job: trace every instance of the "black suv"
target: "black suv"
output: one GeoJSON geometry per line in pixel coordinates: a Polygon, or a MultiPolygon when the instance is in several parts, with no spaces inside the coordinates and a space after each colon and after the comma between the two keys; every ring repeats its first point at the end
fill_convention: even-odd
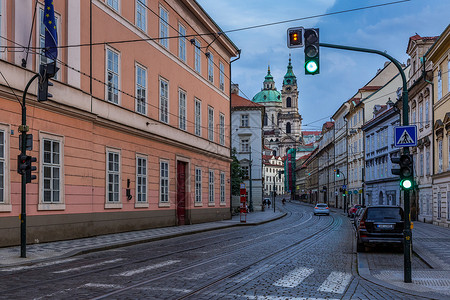
{"type": "Polygon", "coordinates": [[[365,250],[366,245],[387,244],[403,245],[404,215],[403,209],[398,206],[370,206],[363,209],[356,225],[357,237],[357,251],[361,252],[365,250]]]}

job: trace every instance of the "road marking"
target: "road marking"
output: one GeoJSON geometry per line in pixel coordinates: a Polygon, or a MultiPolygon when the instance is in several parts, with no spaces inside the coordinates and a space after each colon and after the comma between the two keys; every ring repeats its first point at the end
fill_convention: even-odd
{"type": "Polygon", "coordinates": [[[4,268],[0,269],[1,272],[11,272],[30,269],[36,268],[49,266],[57,264],[60,264],[73,261],[79,259],[77,258],[68,258],[70,259],[66,259],[48,262],[40,263],[34,265],[26,266],[20,266],[8,268],[4,268]]]}
{"type": "Polygon", "coordinates": [[[107,264],[114,263],[123,260],[122,258],[117,258],[119,259],[116,259],[105,261],[99,263],[88,265],[84,265],[79,267],[62,270],[53,272],[54,273],[58,274],[60,273],[64,273],[81,270],[83,269],[95,267],[100,266],[107,264]]]}
{"type": "Polygon", "coordinates": [[[318,291],[325,292],[329,292],[342,294],[344,292],[352,277],[352,275],[348,273],[343,272],[339,272],[333,271],[328,277],[322,284],[319,288],[318,291]]]}
{"type": "Polygon", "coordinates": [[[118,289],[123,287],[124,286],[114,284],[110,284],[94,283],[88,283],[80,287],[84,287],[101,288],[106,288],[111,289],[109,288],[114,288],[118,289]]]}
{"type": "Polygon", "coordinates": [[[236,282],[240,282],[246,280],[250,280],[262,275],[267,271],[274,267],[271,265],[266,264],[261,267],[262,268],[257,268],[253,271],[249,273],[244,273],[235,277],[233,281],[236,282]]]}
{"type": "Polygon", "coordinates": [[[301,282],[314,272],[314,269],[313,269],[302,267],[298,268],[297,268],[290,272],[282,278],[275,282],[273,285],[283,287],[294,287],[298,286],[301,282]]]}
{"type": "Polygon", "coordinates": [[[148,266],[141,268],[129,271],[127,271],[113,276],[132,276],[136,274],[138,274],[151,270],[162,267],[170,265],[176,263],[181,262],[178,260],[170,260],[165,262],[153,265],[148,266]]]}
{"type": "MultiPolygon", "coordinates": [[[[296,297],[276,296],[272,296],[266,295],[268,296],[262,296],[246,295],[246,299],[259,300],[339,300],[336,298],[320,298],[306,297],[308,298],[302,297],[296,297]]],[[[239,296],[241,295],[237,295],[235,296],[239,296]]]]}

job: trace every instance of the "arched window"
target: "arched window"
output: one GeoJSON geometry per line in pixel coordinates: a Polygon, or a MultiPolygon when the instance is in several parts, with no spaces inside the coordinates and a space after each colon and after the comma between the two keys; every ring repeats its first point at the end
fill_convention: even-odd
{"type": "Polygon", "coordinates": [[[291,133],[291,125],[289,121],[286,125],[286,133],[291,133]]]}
{"type": "Polygon", "coordinates": [[[275,150],[273,150],[273,156],[277,156],[277,151],[275,150]]]}
{"type": "Polygon", "coordinates": [[[268,116],[266,112],[264,115],[264,126],[267,126],[268,124],[268,116]]]}
{"type": "Polygon", "coordinates": [[[291,107],[292,105],[292,103],[290,102],[292,102],[290,97],[287,97],[286,102],[286,107],[291,107]]]}
{"type": "Polygon", "coordinates": [[[272,124],[270,125],[274,125],[275,123],[274,116],[272,113],[272,124]]]}

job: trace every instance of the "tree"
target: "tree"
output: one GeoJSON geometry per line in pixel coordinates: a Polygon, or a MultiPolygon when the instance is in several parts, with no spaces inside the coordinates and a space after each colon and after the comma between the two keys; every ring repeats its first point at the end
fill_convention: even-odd
{"type": "Polygon", "coordinates": [[[243,179],[244,173],[236,156],[237,151],[235,147],[234,149],[233,147],[231,155],[232,160],[231,165],[231,187],[232,195],[239,195],[240,193],[240,185],[243,181],[243,179]]]}

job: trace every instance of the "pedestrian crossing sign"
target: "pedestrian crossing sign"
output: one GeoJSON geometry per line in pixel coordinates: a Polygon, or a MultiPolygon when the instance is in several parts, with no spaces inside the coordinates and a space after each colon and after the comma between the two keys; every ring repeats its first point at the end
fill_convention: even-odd
{"type": "Polygon", "coordinates": [[[417,126],[415,125],[410,125],[408,126],[398,126],[394,127],[394,146],[397,147],[406,147],[417,146],[417,126]]]}

